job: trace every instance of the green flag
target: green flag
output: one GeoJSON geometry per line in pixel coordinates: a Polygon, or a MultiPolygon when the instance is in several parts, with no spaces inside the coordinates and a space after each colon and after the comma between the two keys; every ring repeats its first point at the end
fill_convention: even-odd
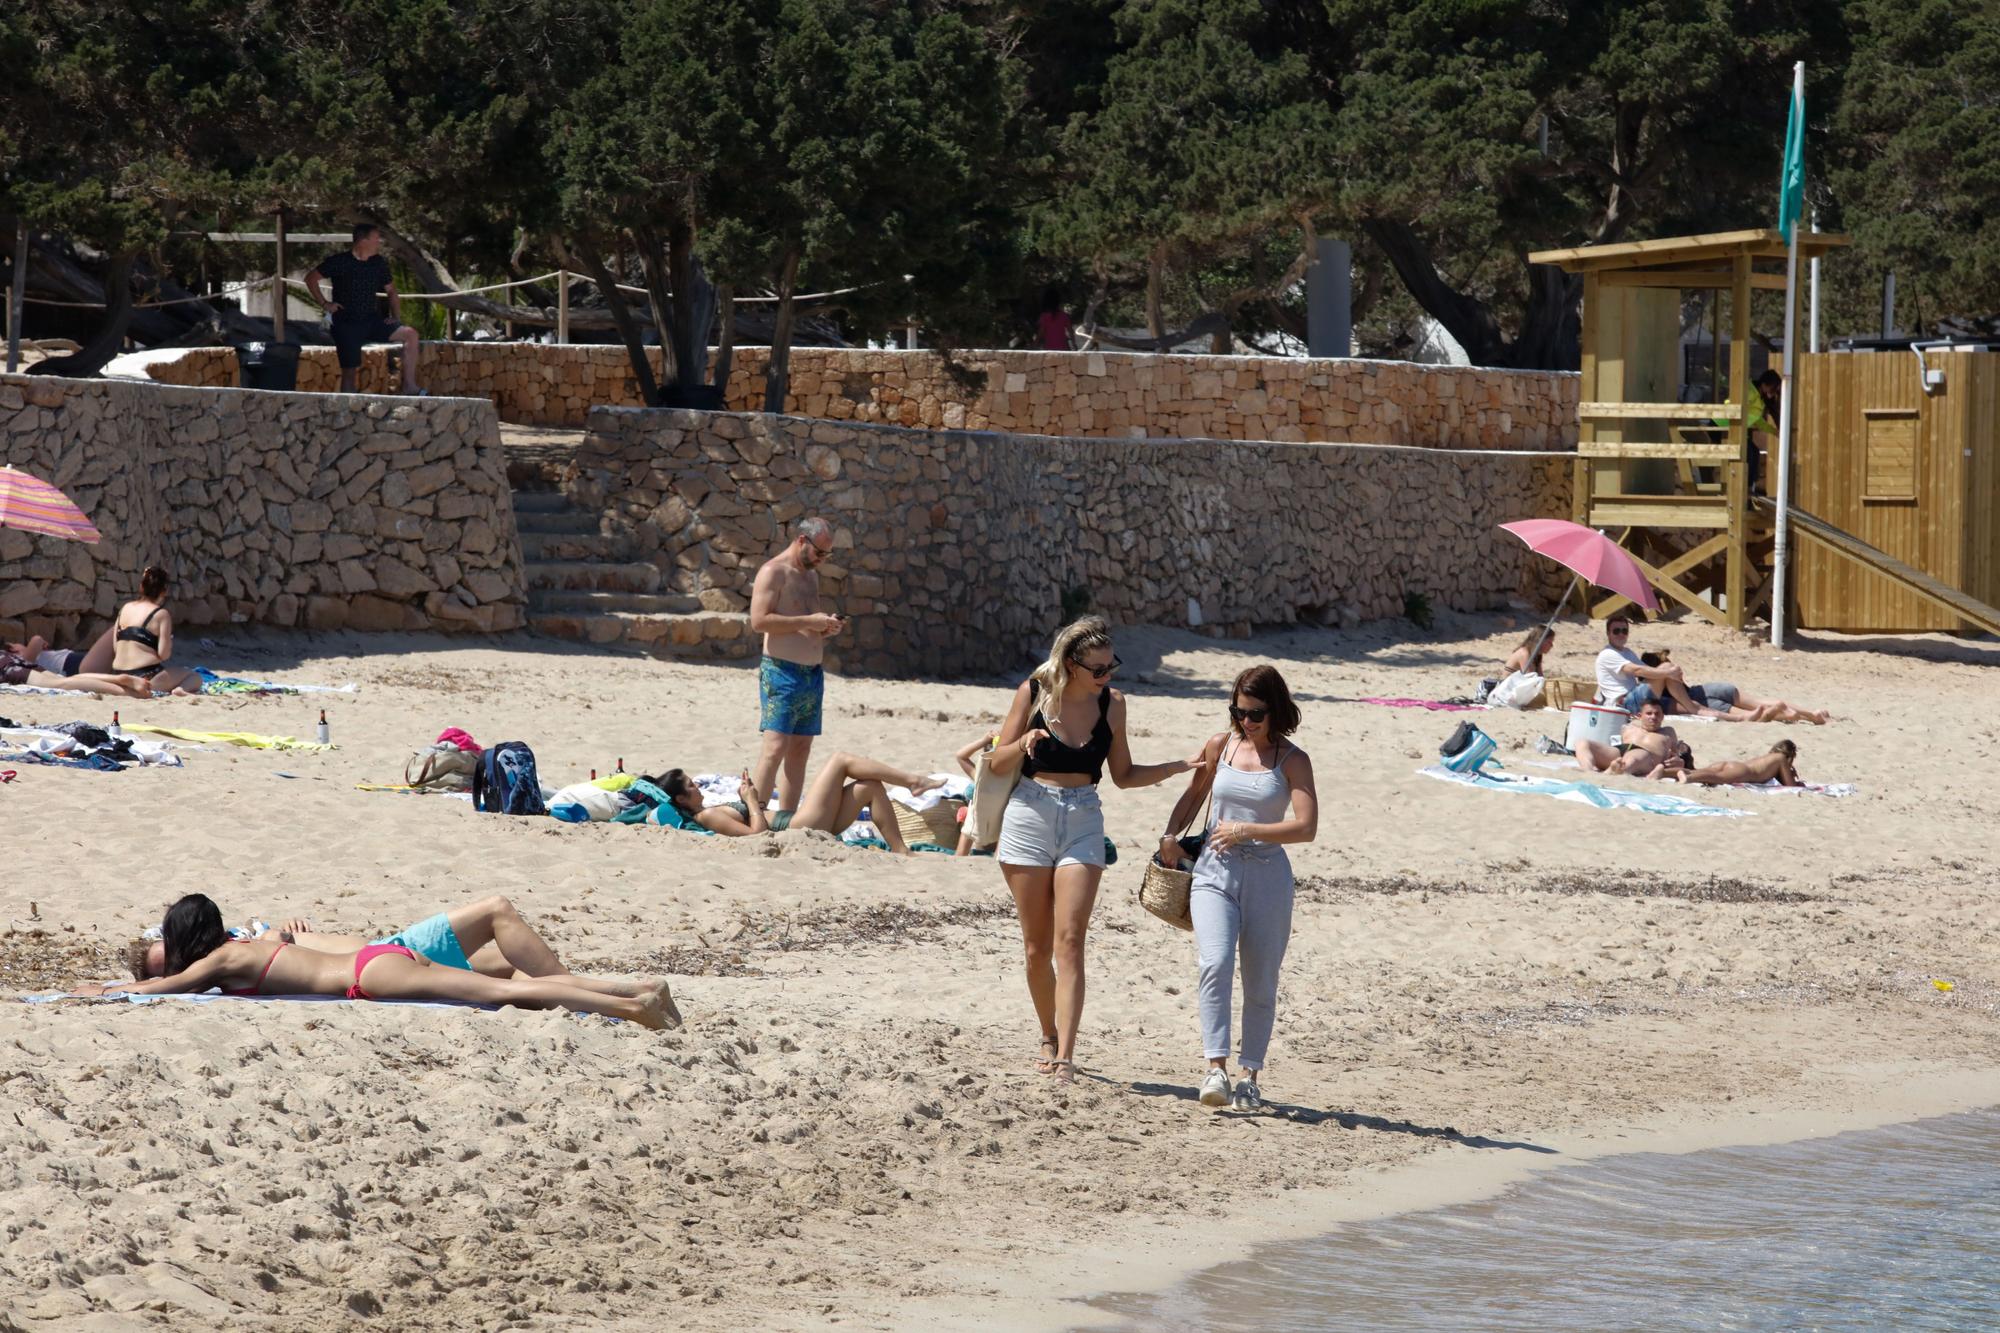
{"type": "Polygon", "coordinates": [[[1788,243],[1803,212],[1804,200],[1804,154],[1805,120],[1802,88],[1795,86],[1791,100],[1781,173],[1778,228],[1788,243]]]}

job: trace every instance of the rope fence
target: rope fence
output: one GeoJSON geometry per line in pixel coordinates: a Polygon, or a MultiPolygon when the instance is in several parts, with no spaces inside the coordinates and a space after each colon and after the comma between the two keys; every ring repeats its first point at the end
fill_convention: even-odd
{"type": "MultiPolygon", "coordinates": [[[[399,292],[402,300],[448,301],[456,298],[542,284],[554,279],[564,280],[565,285],[596,282],[589,275],[560,269],[545,274],[519,280],[440,292],[399,292]]],[[[133,309],[155,309],[191,303],[212,302],[267,287],[278,281],[275,277],[264,277],[233,284],[230,292],[213,296],[195,295],[167,300],[134,302],[133,309]]],[[[793,299],[795,304],[815,302],[871,289],[885,284],[875,283],[797,295],[793,299]]],[[[85,309],[108,309],[106,302],[67,301],[24,295],[20,299],[25,303],[60,308],[85,309]]],[[[777,303],[781,298],[775,295],[735,297],[737,305],[777,303]]],[[[652,295],[647,288],[620,283],[615,285],[619,291],[644,296],[652,295]]],[[[282,280],[288,287],[309,291],[306,282],[288,277],[282,280]]]]}

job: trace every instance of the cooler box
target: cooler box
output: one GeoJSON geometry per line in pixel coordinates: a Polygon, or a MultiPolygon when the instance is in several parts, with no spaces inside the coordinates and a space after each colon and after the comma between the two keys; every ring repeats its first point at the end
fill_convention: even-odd
{"type": "Polygon", "coordinates": [[[1576,751],[1580,740],[1589,740],[1608,745],[1615,745],[1618,741],[1623,727],[1631,718],[1623,709],[1588,703],[1575,703],[1569,708],[1565,747],[1576,751]]]}

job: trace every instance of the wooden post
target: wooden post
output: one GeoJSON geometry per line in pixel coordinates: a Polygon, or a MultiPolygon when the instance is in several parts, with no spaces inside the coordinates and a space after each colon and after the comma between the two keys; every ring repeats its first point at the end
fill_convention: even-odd
{"type": "Polygon", "coordinates": [[[569,340],[569,276],[565,268],[559,271],[557,319],[557,344],[567,344],[569,340]]]}
{"type": "Polygon", "coordinates": [[[1733,259],[1731,295],[1732,337],[1730,364],[1731,399],[1739,406],[1736,419],[1729,424],[1728,441],[1738,447],[1737,460],[1725,466],[1725,498],[1729,541],[1725,562],[1724,590],[1727,622],[1732,629],[1742,630],[1747,619],[1748,545],[1749,402],[1756,389],[1750,378],[1752,259],[1746,252],[1733,259]]]}
{"type": "MultiPolygon", "coordinates": [[[[1584,276],[1580,330],[1581,370],[1579,385],[1579,401],[1594,401],[1599,399],[1595,339],[1601,285],[1594,272],[1584,276]]],[[[1595,482],[1591,461],[1579,455],[1573,466],[1573,520],[1580,524],[1587,524],[1595,482]]],[[[1584,421],[1579,417],[1578,446],[1596,440],[1596,430],[1594,423],[1584,421]]],[[[1588,613],[1588,598],[1586,593],[1586,617],[1588,613]]]]}
{"type": "MultiPolygon", "coordinates": [[[[512,341],[515,337],[515,326],[513,320],[509,319],[504,322],[504,333],[506,341],[512,341]]],[[[505,303],[510,310],[514,302],[513,287],[503,288],[505,303]]]]}
{"type": "Polygon", "coordinates": [[[275,273],[273,285],[273,342],[286,342],[286,308],[288,300],[288,293],[285,283],[285,212],[281,207],[276,214],[274,239],[275,243],[275,273]]]}
{"type": "Polygon", "coordinates": [[[29,230],[26,218],[17,219],[17,235],[7,302],[6,334],[7,338],[6,371],[13,374],[20,365],[20,345],[24,313],[23,309],[29,248],[29,230]]]}

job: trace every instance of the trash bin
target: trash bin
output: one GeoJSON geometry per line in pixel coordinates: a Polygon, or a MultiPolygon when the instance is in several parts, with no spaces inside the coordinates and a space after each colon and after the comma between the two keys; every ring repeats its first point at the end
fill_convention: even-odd
{"type": "Polygon", "coordinates": [[[239,365],[239,386],[248,389],[295,391],[300,347],[294,343],[266,342],[247,342],[233,345],[239,365]]]}

